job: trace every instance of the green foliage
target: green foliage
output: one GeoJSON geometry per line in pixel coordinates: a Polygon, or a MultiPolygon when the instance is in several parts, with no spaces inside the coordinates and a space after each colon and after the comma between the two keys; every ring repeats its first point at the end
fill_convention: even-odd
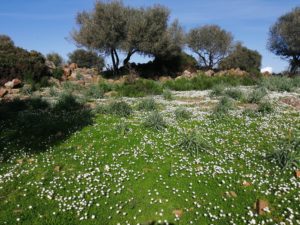
{"type": "Polygon", "coordinates": [[[252,103],[259,103],[267,94],[267,90],[263,87],[259,87],[261,88],[258,88],[252,91],[247,97],[247,102],[252,103]]]}
{"type": "Polygon", "coordinates": [[[92,85],[88,87],[86,94],[88,97],[97,98],[95,99],[103,98],[104,94],[104,92],[99,85],[92,85]]]}
{"type": "Polygon", "coordinates": [[[208,25],[196,28],[191,30],[187,37],[187,42],[188,46],[193,52],[199,56],[199,63],[202,67],[211,69],[217,65],[221,59],[223,59],[228,54],[232,44],[233,39],[232,34],[222,29],[216,25],[208,25]]]}
{"type": "Polygon", "coordinates": [[[219,66],[222,70],[226,70],[234,68],[234,69],[238,68],[240,69],[248,72],[259,71],[261,64],[262,56],[256,51],[251,50],[245,47],[240,43],[235,46],[235,48],[233,52],[232,52],[225,58],[221,61],[219,66]]]}
{"type": "Polygon", "coordinates": [[[0,81],[0,85],[2,85],[9,80],[11,80],[14,78],[18,78],[23,79],[25,75],[32,80],[38,81],[41,77],[47,75],[48,72],[45,63],[45,59],[41,53],[34,51],[29,52],[24,49],[14,46],[12,40],[7,36],[0,35],[0,81]]]}
{"type": "Polygon", "coordinates": [[[162,93],[163,89],[161,85],[157,82],[152,80],[143,79],[139,79],[131,83],[125,83],[120,85],[116,87],[116,91],[118,92],[120,96],[135,97],[143,97],[149,95],[158,95],[162,93]]]}
{"type": "Polygon", "coordinates": [[[210,93],[211,96],[220,96],[224,94],[226,88],[225,84],[221,83],[220,84],[214,85],[212,88],[212,89],[210,93]]]}
{"type": "Polygon", "coordinates": [[[123,121],[119,123],[115,126],[116,131],[122,135],[125,135],[130,131],[129,124],[123,121]]]}
{"type": "Polygon", "coordinates": [[[163,92],[163,98],[166,100],[173,100],[174,98],[173,94],[172,93],[169,89],[164,89],[163,92]]]}
{"type": "Polygon", "coordinates": [[[271,91],[285,91],[290,92],[294,90],[297,85],[297,82],[293,81],[298,79],[294,78],[294,79],[284,76],[280,77],[281,76],[271,76],[273,77],[263,78],[261,79],[260,86],[261,86],[271,91]]]}
{"type": "Polygon", "coordinates": [[[169,10],[164,7],[158,5],[153,7],[143,8],[135,8],[123,5],[122,1],[116,1],[106,2],[98,1],[95,5],[93,12],[82,12],[77,15],[77,22],[79,29],[72,34],[73,39],[79,44],[88,48],[93,48],[102,53],[110,54],[113,66],[112,69],[114,72],[118,72],[120,63],[118,52],[125,52],[126,57],[123,63],[126,67],[130,59],[133,54],[138,53],[145,55],[158,56],[168,56],[180,52],[183,41],[183,32],[177,21],[172,23],[168,27],[169,10]]]}
{"type": "Polygon", "coordinates": [[[28,109],[31,110],[44,110],[50,107],[49,103],[47,101],[43,100],[39,97],[33,97],[28,103],[28,109]]]}
{"type": "Polygon", "coordinates": [[[245,99],[245,95],[244,94],[240,89],[234,88],[230,88],[225,91],[225,95],[227,95],[227,96],[232,98],[236,100],[243,100],[245,99]]]}
{"type": "Polygon", "coordinates": [[[158,105],[157,104],[153,98],[145,98],[147,99],[143,99],[138,103],[137,108],[138,110],[153,111],[158,109],[158,105]]]}
{"type": "Polygon", "coordinates": [[[199,74],[199,75],[191,79],[183,78],[181,78],[173,80],[169,80],[164,83],[164,87],[169,89],[178,91],[193,90],[205,90],[214,88],[216,86],[221,84],[225,86],[235,86],[244,85],[246,86],[256,84],[256,80],[252,78],[247,76],[248,77],[227,76],[223,76],[209,77],[202,74],[199,74]]]}
{"type": "Polygon", "coordinates": [[[300,37],[299,33],[300,21],[300,7],[297,7],[291,11],[292,12],[287,13],[279,18],[275,24],[270,28],[268,44],[268,49],[275,54],[289,60],[290,64],[290,69],[291,73],[295,74],[299,72],[300,66],[300,37]]]}
{"type": "Polygon", "coordinates": [[[62,68],[58,67],[59,68],[56,68],[53,70],[51,75],[56,79],[61,80],[61,79],[64,74],[64,72],[62,68]]]}
{"type": "Polygon", "coordinates": [[[143,124],[144,124],[145,127],[151,128],[155,130],[162,130],[167,127],[167,124],[162,116],[159,112],[155,111],[153,111],[147,116],[143,124]]]}
{"type": "Polygon", "coordinates": [[[181,134],[180,137],[178,145],[180,149],[186,151],[192,156],[198,157],[201,152],[203,153],[208,151],[210,148],[210,147],[204,139],[200,137],[201,136],[194,131],[196,130],[191,130],[193,131],[186,131],[181,134]]]}
{"type": "Polygon", "coordinates": [[[72,111],[77,110],[81,108],[82,108],[82,106],[72,94],[62,94],[59,98],[57,103],[55,104],[53,109],[56,111],[72,111]]]}
{"type": "Polygon", "coordinates": [[[57,53],[53,52],[51,53],[50,53],[46,55],[46,59],[54,63],[55,66],[58,67],[62,66],[63,62],[63,60],[62,56],[61,56],[57,53]]]}
{"type": "Polygon", "coordinates": [[[274,111],[274,107],[273,107],[272,103],[268,102],[260,102],[258,106],[258,112],[262,113],[263,114],[268,114],[273,112],[274,111]]]}
{"type": "Polygon", "coordinates": [[[82,88],[79,84],[73,83],[69,81],[65,81],[67,82],[63,82],[62,85],[63,88],[65,92],[70,93],[74,92],[74,91],[82,89],[82,88]]]}
{"type": "Polygon", "coordinates": [[[214,110],[214,114],[218,115],[222,115],[227,113],[232,109],[233,109],[234,104],[233,103],[233,102],[229,97],[225,96],[223,97],[222,97],[218,104],[215,108],[214,110]]]}
{"type": "Polygon", "coordinates": [[[104,112],[106,113],[115,115],[123,117],[127,117],[131,115],[133,111],[131,106],[127,103],[123,101],[113,101],[115,102],[111,102],[106,108],[106,110],[104,107],[104,112]]]}
{"type": "Polygon", "coordinates": [[[185,107],[180,107],[176,109],[174,113],[175,113],[175,116],[177,120],[186,120],[191,118],[192,117],[192,113],[184,108],[185,107]]]}
{"type": "Polygon", "coordinates": [[[287,169],[293,167],[295,167],[300,168],[300,141],[299,136],[291,135],[288,137],[280,140],[278,144],[278,149],[275,150],[275,151],[268,155],[268,159],[269,159],[274,162],[283,169],[287,169]]]}
{"type": "Polygon", "coordinates": [[[78,49],[73,52],[69,54],[69,62],[71,63],[75,63],[81,68],[95,68],[99,71],[102,71],[102,69],[104,66],[104,59],[96,53],[91,51],[87,51],[83,49],[78,49]]]}

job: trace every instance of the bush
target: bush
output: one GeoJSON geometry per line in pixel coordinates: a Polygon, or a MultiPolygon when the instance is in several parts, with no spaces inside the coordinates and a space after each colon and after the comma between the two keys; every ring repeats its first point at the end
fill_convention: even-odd
{"type": "Polygon", "coordinates": [[[104,66],[104,59],[100,56],[94,52],[90,51],[87,51],[83,49],[78,49],[73,52],[69,54],[69,62],[71,63],[75,63],[79,66],[77,67],[86,68],[95,68],[99,71],[102,71],[102,69],[104,66]]]}
{"type": "Polygon", "coordinates": [[[173,100],[174,98],[173,94],[172,93],[169,89],[164,89],[163,92],[163,98],[166,100],[173,100]]]}
{"type": "Polygon", "coordinates": [[[285,76],[282,77],[278,76],[275,76],[267,78],[262,78],[260,85],[260,86],[265,88],[271,91],[285,91],[289,92],[293,91],[297,84],[295,84],[294,80],[285,76]]]}
{"type": "Polygon", "coordinates": [[[41,53],[34,51],[29,52],[21,48],[15,46],[11,39],[6,36],[0,35],[0,85],[2,85],[9,80],[16,78],[23,79],[26,74],[27,80],[33,80],[37,81],[43,76],[45,76],[49,73],[45,64],[45,59],[41,53]]]}
{"type": "Polygon", "coordinates": [[[28,109],[33,110],[41,109],[45,109],[49,108],[50,105],[49,104],[47,101],[43,100],[42,99],[38,97],[33,97],[35,98],[31,98],[28,104],[28,109]]]}
{"type": "Polygon", "coordinates": [[[64,73],[63,69],[59,67],[57,68],[55,68],[52,72],[52,77],[54,77],[56,79],[61,80],[62,76],[63,78],[64,73]]]}
{"type": "Polygon", "coordinates": [[[200,152],[207,152],[210,148],[210,146],[193,130],[189,132],[183,132],[179,140],[178,146],[185,151],[186,151],[192,156],[198,157],[200,152]]]}
{"type": "Polygon", "coordinates": [[[59,98],[57,103],[55,104],[54,109],[56,111],[72,111],[77,110],[83,107],[76,99],[73,95],[69,94],[62,94],[59,98]]]}
{"type": "Polygon", "coordinates": [[[259,112],[263,114],[265,114],[272,113],[274,110],[273,105],[269,102],[261,102],[259,103],[258,112],[259,112]]]}
{"type": "Polygon", "coordinates": [[[180,107],[176,109],[175,112],[175,116],[177,120],[185,120],[190,119],[192,115],[191,116],[191,112],[190,112],[184,108],[182,107],[180,107]]]}
{"type": "Polygon", "coordinates": [[[107,113],[123,117],[127,117],[132,114],[132,110],[131,106],[127,103],[122,101],[116,101],[118,102],[113,102],[109,104],[106,110],[106,114],[107,113]]]}
{"type": "Polygon", "coordinates": [[[241,90],[234,88],[229,88],[231,89],[227,89],[225,92],[225,96],[226,94],[227,96],[232,98],[236,100],[243,100],[245,98],[244,94],[241,90]]]}
{"type": "Polygon", "coordinates": [[[58,67],[62,66],[63,62],[63,58],[57,53],[53,52],[54,53],[50,53],[46,55],[46,59],[54,63],[55,66],[58,67]]]}
{"type": "Polygon", "coordinates": [[[262,99],[264,97],[267,95],[267,92],[265,88],[261,87],[259,88],[254,90],[249,94],[247,98],[247,102],[252,103],[259,103],[262,99]]]}
{"type": "Polygon", "coordinates": [[[240,43],[235,46],[235,50],[225,58],[221,61],[219,66],[221,70],[226,70],[234,68],[234,69],[238,68],[240,69],[248,72],[259,71],[260,65],[261,67],[261,62],[262,56],[256,51],[251,50],[243,46],[240,43]]]}
{"type": "Polygon", "coordinates": [[[99,99],[99,98],[103,98],[104,94],[104,92],[100,87],[99,85],[91,85],[87,90],[86,95],[89,97],[99,99]]]}
{"type": "Polygon", "coordinates": [[[143,97],[149,95],[157,95],[161,94],[163,90],[160,84],[159,83],[152,80],[143,79],[139,79],[129,84],[125,83],[120,85],[116,87],[116,91],[120,94],[118,95],[129,97],[143,97]]]}
{"type": "Polygon", "coordinates": [[[228,97],[227,96],[223,97],[215,108],[214,111],[215,114],[220,115],[228,113],[232,108],[233,110],[233,104],[232,100],[228,97]]]}
{"type": "Polygon", "coordinates": [[[300,168],[300,142],[299,138],[294,135],[287,138],[285,138],[279,141],[278,148],[273,152],[267,156],[267,158],[279,165],[282,169],[285,169],[290,168],[294,166],[295,167],[300,168]]]}
{"type": "Polygon", "coordinates": [[[152,98],[147,98],[142,100],[138,103],[137,108],[139,109],[137,110],[141,110],[150,111],[157,110],[158,107],[154,99],[152,98]]]}
{"type": "Polygon", "coordinates": [[[144,122],[144,126],[147,127],[157,130],[162,130],[167,127],[167,125],[165,121],[159,112],[155,111],[151,113],[147,117],[144,122]]]}
{"type": "Polygon", "coordinates": [[[212,91],[210,93],[211,96],[219,96],[224,94],[226,87],[223,83],[219,83],[221,84],[218,84],[212,87],[212,91]]]}

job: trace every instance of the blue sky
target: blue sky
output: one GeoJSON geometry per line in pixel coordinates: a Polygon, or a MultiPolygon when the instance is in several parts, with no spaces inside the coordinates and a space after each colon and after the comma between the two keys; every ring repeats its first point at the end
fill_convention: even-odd
{"type": "MultiPolygon", "coordinates": [[[[271,53],[266,48],[269,27],[275,22],[278,17],[295,7],[300,5],[300,0],[184,0],[124,0],[125,5],[140,6],[149,6],[155,4],[160,4],[168,7],[171,11],[171,20],[177,18],[180,22],[186,31],[195,27],[207,24],[217,24],[229,31],[234,35],[235,39],[241,41],[249,48],[257,50],[262,54],[263,58],[262,67],[271,66],[276,73],[287,68],[287,63],[271,53]]],[[[8,35],[14,40],[15,44],[29,50],[36,50],[45,54],[51,52],[57,52],[66,58],[68,53],[76,49],[76,45],[70,40],[70,31],[76,27],[75,20],[76,12],[84,10],[92,10],[95,0],[2,0],[0,6],[0,33],[8,35]]],[[[135,56],[132,60],[139,61],[144,61],[141,57],[135,56]]]]}

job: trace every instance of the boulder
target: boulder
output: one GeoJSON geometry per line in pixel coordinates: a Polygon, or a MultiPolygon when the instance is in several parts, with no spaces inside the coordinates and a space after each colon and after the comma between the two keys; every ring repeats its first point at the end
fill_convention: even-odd
{"type": "Polygon", "coordinates": [[[72,72],[72,71],[69,67],[65,66],[63,69],[64,75],[66,77],[70,76],[72,72]]]}
{"type": "Polygon", "coordinates": [[[48,68],[51,72],[52,71],[56,69],[56,67],[54,63],[51,61],[47,60],[46,59],[45,64],[48,68]]]}
{"type": "Polygon", "coordinates": [[[3,98],[8,92],[5,88],[0,88],[0,98],[3,98]]]}
{"type": "Polygon", "coordinates": [[[256,203],[256,210],[258,215],[264,215],[266,212],[268,208],[269,210],[269,204],[268,202],[264,200],[258,199],[256,203]]]}
{"type": "Polygon", "coordinates": [[[69,67],[71,70],[72,71],[73,71],[78,68],[78,65],[75,63],[71,63],[69,66],[69,67]]]}
{"type": "Polygon", "coordinates": [[[4,84],[5,87],[8,88],[12,89],[13,88],[19,87],[21,84],[22,83],[21,80],[17,79],[13,79],[12,81],[9,81],[4,84]]]}
{"type": "Polygon", "coordinates": [[[216,73],[212,70],[209,70],[204,73],[205,75],[210,77],[214,75],[216,73]]]}
{"type": "Polygon", "coordinates": [[[159,76],[159,81],[162,83],[166,83],[164,82],[168,81],[173,79],[169,76],[161,76],[160,78],[159,76]]]}

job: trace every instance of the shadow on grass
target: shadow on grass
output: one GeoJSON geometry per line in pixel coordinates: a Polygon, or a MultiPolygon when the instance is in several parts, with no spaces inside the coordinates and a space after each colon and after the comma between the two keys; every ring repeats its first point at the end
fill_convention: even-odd
{"type": "Polygon", "coordinates": [[[63,141],[73,133],[92,123],[92,119],[93,117],[91,111],[85,108],[81,105],[71,96],[66,96],[53,107],[51,107],[48,103],[38,98],[23,100],[16,99],[12,101],[0,103],[0,163],[8,161],[13,155],[21,153],[30,154],[39,153],[58,143],[63,141]]]}

